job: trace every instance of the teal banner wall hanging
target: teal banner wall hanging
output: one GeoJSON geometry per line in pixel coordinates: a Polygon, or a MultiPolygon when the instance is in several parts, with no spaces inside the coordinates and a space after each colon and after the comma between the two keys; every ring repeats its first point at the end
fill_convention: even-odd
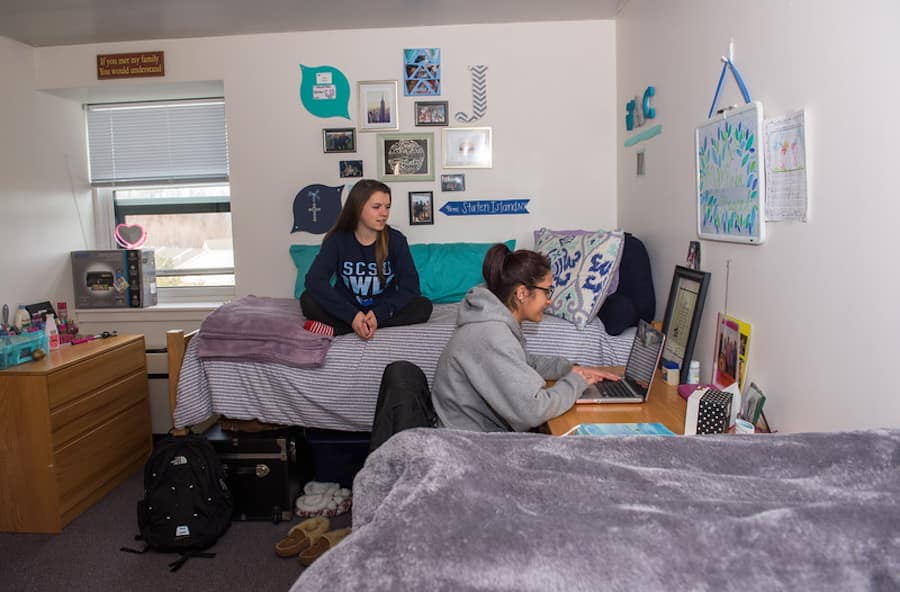
{"type": "Polygon", "coordinates": [[[344,186],[328,186],[320,184],[311,184],[301,189],[296,195],[293,202],[293,222],[291,233],[306,231],[315,234],[322,234],[328,231],[336,221],[341,209],[341,194],[344,186]]]}
{"type": "Polygon", "coordinates": [[[322,118],[339,117],[350,119],[348,107],[350,95],[350,85],[345,75],[335,67],[329,66],[310,67],[301,64],[302,79],[299,92],[302,104],[312,115],[322,118]]]}
{"type": "Polygon", "coordinates": [[[441,94],[441,50],[437,48],[423,49],[403,49],[404,63],[404,96],[433,96],[441,94]]]}
{"type": "Polygon", "coordinates": [[[527,205],[530,199],[511,199],[509,200],[484,200],[450,201],[444,204],[440,209],[441,212],[448,216],[487,215],[528,214],[527,205]]]}
{"type": "Polygon", "coordinates": [[[469,115],[463,112],[457,112],[455,115],[456,120],[463,123],[472,122],[479,120],[486,114],[487,106],[487,100],[486,77],[487,66],[483,65],[475,65],[469,67],[472,77],[473,114],[469,115]]]}

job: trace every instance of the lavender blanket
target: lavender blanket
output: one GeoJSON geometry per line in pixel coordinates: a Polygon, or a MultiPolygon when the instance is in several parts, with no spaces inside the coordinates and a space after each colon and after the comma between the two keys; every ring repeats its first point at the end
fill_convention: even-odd
{"type": "Polygon", "coordinates": [[[237,299],[220,307],[207,316],[201,325],[198,336],[199,344],[198,356],[202,359],[221,359],[263,361],[279,363],[300,368],[318,367],[323,364],[333,338],[306,331],[303,327],[305,321],[297,301],[293,299],[258,297],[252,295],[237,299]]]}
{"type": "Polygon", "coordinates": [[[294,592],[337,590],[686,590],[696,591],[746,590],[900,590],[900,430],[774,435],[672,437],[554,437],[531,434],[483,434],[421,429],[400,433],[370,456],[354,484],[353,533],[306,570],[292,588],[294,592]]]}

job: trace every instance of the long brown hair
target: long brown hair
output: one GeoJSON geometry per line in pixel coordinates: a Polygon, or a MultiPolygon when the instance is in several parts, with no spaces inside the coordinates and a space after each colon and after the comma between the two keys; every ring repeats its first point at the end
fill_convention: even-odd
{"type": "Polygon", "coordinates": [[[523,285],[532,292],[534,286],[544,278],[551,270],[551,264],[549,258],[537,252],[529,250],[517,250],[512,253],[505,244],[499,243],[492,246],[486,254],[483,263],[482,272],[488,289],[511,310],[516,310],[518,306],[513,296],[517,285],[523,285]]]}
{"type": "MultiPolygon", "coordinates": [[[[373,193],[382,192],[391,197],[391,190],[386,184],[370,179],[362,179],[354,184],[340,213],[335,223],[325,236],[326,241],[334,232],[346,232],[351,233],[356,230],[363,208],[373,193]]],[[[388,255],[390,226],[386,224],[384,230],[378,231],[376,241],[376,259],[377,271],[380,282],[384,284],[384,277],[383,264],[388,255]]]]}

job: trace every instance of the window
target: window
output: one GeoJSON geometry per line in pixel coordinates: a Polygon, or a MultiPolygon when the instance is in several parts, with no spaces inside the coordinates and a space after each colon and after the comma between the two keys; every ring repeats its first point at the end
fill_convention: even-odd
{"type": "MultiPolygon", "coordinates": [[[[87,105],[87,123],[91,180],[100,203],[107,203],[114,214],[115,224],[141,225],[148,235],[143,247],[154,250],[161,298],[184,296],[184,287],[196,291],[199,287],[234,286],[232,229],[228,177],[227,141],[223,99],[87,105]]],[[[100,223],[104,232],[112,225],[100,223]]],[[[109,228],[110,239],[115,228],[109,228]]]]}

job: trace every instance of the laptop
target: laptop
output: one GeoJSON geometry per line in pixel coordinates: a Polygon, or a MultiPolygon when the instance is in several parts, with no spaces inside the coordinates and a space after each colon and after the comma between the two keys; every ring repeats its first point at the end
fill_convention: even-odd
{"type": "Polygon", "coordinates": [[[653,328],[646,321],[640,320],[626,365],[624,376],[620,381],[602,381],[588,387],[575,403],[642,403],[646,400],[656,374],[665,343],[665,334],[653,328]]]}

